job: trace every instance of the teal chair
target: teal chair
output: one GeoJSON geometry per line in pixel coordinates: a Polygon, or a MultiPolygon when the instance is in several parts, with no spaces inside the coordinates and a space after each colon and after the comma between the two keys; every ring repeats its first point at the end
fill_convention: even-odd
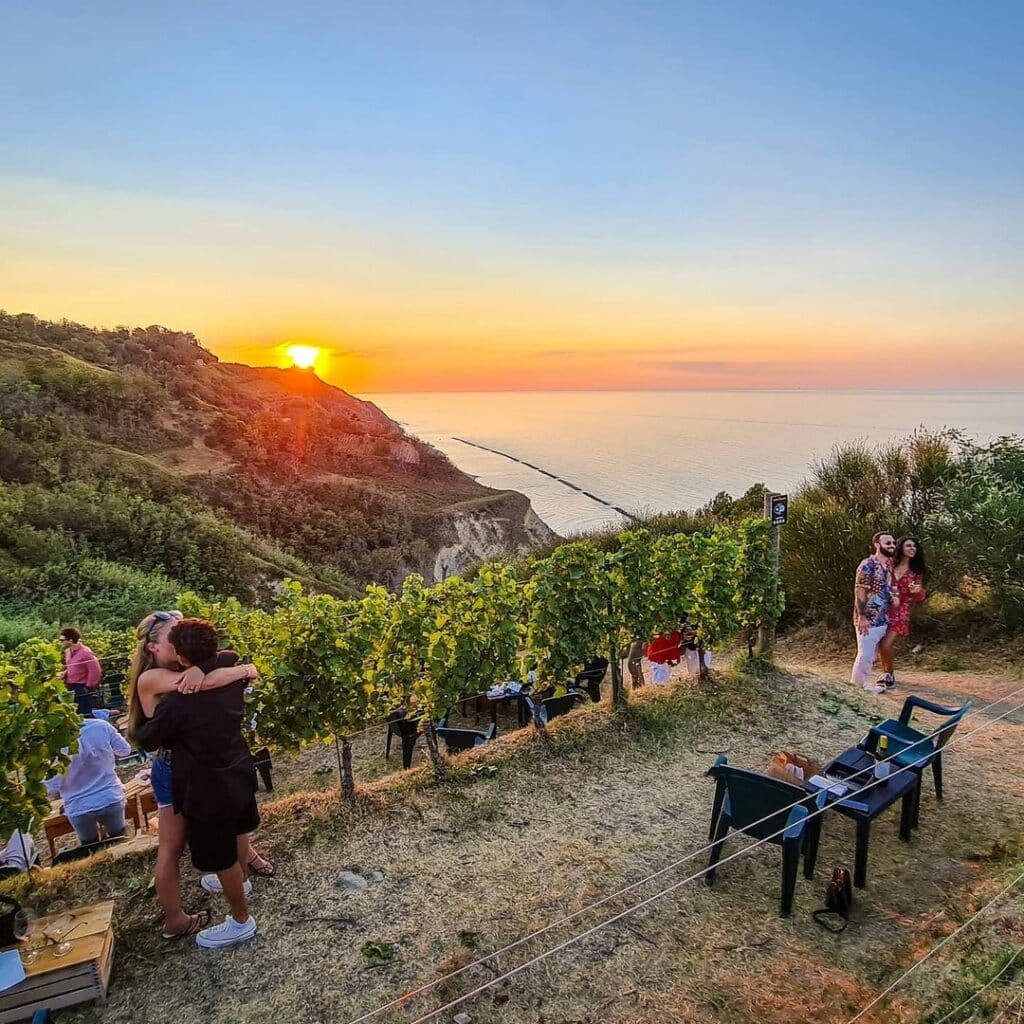
{"type": "Polygon", "coordinates": [[[780,915],[790,916],[801,854],[804,853],[804,875],[812,880],[820,836],[822,815],[811,812],[823,810],[826,800],[825,791],[810,795],[802,788],[774,778],[730,765],[722,754],[706,774],[717,781],[709,837],[711,847],[706,883],[713,885],[724,842],[730,829],[781,846],[783,855],[780,915]]]}
{"type": "Polygon", "coordinates": [[[860,746],[874,755],[879,756],[879,741],[883,736],[887,739],[888,749],[886,755],[895,767],[914,769],[919,779],[913,818],[914,827],[919,824],[921,782],[925,768],[931,766],[936,797],[941,802],[943,794],[942,751],[963,718],[970,710],[973,702],[969,700],[959,708],[948,708],[912,694],[905,701],[898,720],[887,720],[872,727],[860,746]],[[915,709],[926,711],[943,719],[932,733],[922,732],[909,725],[915,709]]]}

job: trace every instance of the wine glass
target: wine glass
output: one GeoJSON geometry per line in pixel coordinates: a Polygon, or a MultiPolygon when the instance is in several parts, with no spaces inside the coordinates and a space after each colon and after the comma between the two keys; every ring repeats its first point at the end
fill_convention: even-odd
{"type": "Polygon", "coordinates": [[[57,958],[65,956],[73,947],[73,943],[67,937],[78,928],[84,922],[77,922],[61,930],[60,935],[60,940],[54,948],[53,955],[57,958]]]}
{"type": "Polygon", "coordinates": [[[29,965],[37,961],[42,951],[46,946],[48,941],[43,930],[43,924],[38,920],[39,916],[34,909],[26,907],[20,913],[24,915],[25,925],[25,932],[19,937],[24,946],[22,958],[25,965],[29,965]]]}

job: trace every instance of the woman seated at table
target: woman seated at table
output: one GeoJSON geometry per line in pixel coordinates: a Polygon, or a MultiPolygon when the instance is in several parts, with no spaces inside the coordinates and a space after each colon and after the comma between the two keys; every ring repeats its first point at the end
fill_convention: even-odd
{"type": "Polygon", "coordinates": [[[82,723],[79,736],[79,748],[62,774],[46,781],[46,787],[51,798],[60,797],[63,801],[65,813],[83,846],[99,841],[99,825],[103,826],[108,838],[123,836],[125,830],[124,789],[115,772],[115,759],[132,754],[130,745],[107,721],[97,718],[85,718],[82,723]]]}

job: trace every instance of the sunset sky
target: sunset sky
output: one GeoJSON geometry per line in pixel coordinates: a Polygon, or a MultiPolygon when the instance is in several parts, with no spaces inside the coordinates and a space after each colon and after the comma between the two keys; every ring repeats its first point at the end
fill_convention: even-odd
{"type": "Polygon", "coordinates": [[[103,326],[154,324],[192,331],[222,359],[281,364],[288,345],[319,346],[321,375],[355,392],[497,389],[836,386],[1024,387],[1024,7],[1017,3],[643,2],[286,3],[40,3],[6,8],[0,86],[0,307],[103,326]]]}

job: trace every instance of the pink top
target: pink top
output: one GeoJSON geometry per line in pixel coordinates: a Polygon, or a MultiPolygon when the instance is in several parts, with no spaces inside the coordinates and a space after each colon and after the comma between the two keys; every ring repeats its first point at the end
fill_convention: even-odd
{"type": "Polygon", "coordinates": [[[84,644],[80,644],[73,648],[68,648],[65,654],[66,673],[65,680],[68,685],[84,685],[90,689],[98,688],[101,678],[101,671],[99,663],[92,650],[84,644]]]}

